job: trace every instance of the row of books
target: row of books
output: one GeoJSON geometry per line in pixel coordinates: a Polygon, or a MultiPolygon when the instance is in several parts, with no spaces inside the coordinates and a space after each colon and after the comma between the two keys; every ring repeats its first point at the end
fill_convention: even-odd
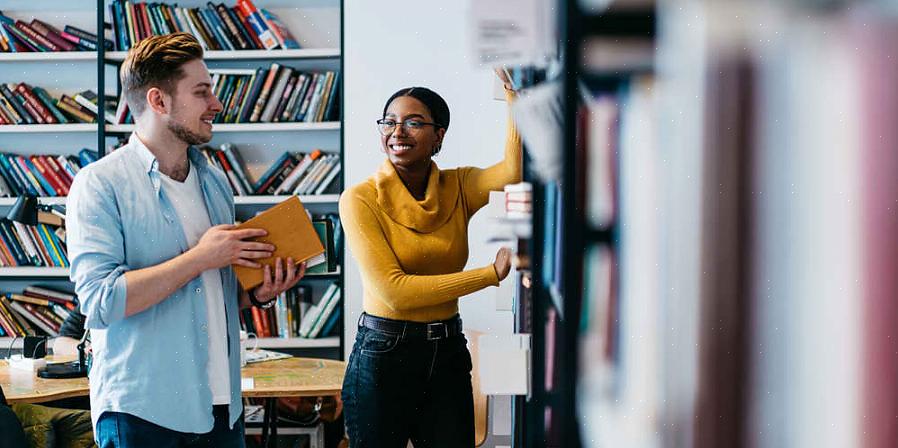
{"type": "Polygon", "coordinates": [[[26,286],[21,294],[13,293],[6,293],[0,296],[0,336],[17,337],[46,335],[53,337],[57,336],[64,320],[77,309],[77,299],[75,295],[68,292],[39,286],[26,286]]]}
{"type": "Polygon", "coordinates": [[[82,167],[98,159],[98,152],[88,149],[82,149],[77,156],[71,155],[32,155],[28,156],[6,153],[0,153],[0,197],[13,197],[27,195],[48,197],[67,196],[75,176],[82,167]]]}
{"type": "MultiPolygon", "coordinates": [[[[323,122],[340,120],[339,89],[339,72],[303,72],[273,62],[269,68],[247,69],[212,69],[213,92],[223,105],[223,111],[215,116],[214,123],[299,122],[323,122]]],[[[109,99],[106,104],[105,119],[112,124],[133,124],[133,117],[123,96],[119,99],[109,99]]]]}
{"type": "Polygon", "coordinates": [[[27,266],[50,267],[69,267],[69,262],[67,256],[64,231],[61,227],[57,227],[41,222],[33,226],[2,218],[0,222],[0,266],[5,267],[27,266]]]}
{"type": "Polygon", "coordinates": [[[209,162],[223,170],[227,176],[235,195],[239,196],[252,195],[280,195],[284,194],[303,195],[317,195],[339,190],[337,178],[341,170],[341,159],[339,154],[329,154],[317,149],[307,153],[283,153],[263,174],[257,181],[253,182],[239,153],[233,144],[226,143],[221,145],[219,150],[205,145],[201,150],[209,162]]]}
{"type": "Polygon", "coordinates": [[[322,72],[302,72],[290,67],[273,62],[269,68],[247,69],[210,69],[216,95],[225,108],[214,120],[221,123],[272,122],[314,122],[333,121],[339,119],[339,72],[332,71],[322,72]]]}
{"type": "Polygon", "coordinates": [[[90,90],[86,90],[71,96],[64,94],[58,99],[54,98],[43,88],[21,82],[17,84],[10,83],[6,84],[0,83],[0,125],[89,123],[95,122],[98,111],[97,103],[98,99],[96,93],[90,90]]]}
{"type": "Polygon", "coordinates": [[[160,3],[145,3],[116,0],[107,7],[115,37],[115,47],[119,50],[127,50],[145,38],[155,35],[163,35],[176,32],[186,32],[195,36],[206,50],[296,49],[300,47],[295,38],[281,21],[268,10],[256,8],[250,0],[238,0],[233,8],[220,3],[207,2],[207,8],[187,8],[160,3]]]}
{"type": "Polygon", "coordinates": [[[0,13],[0,52],[58,52],[81,51],[95,51],[97,47],[97,35],[70,25],[65,25],[62,31],[46,22],[35,18],[29,24],[0,13]]]}
{"type": "Polygon", "coordinates": [[[317,303],[313,303],[311,286],[307,285],[298,286],[279,295],[275,306],[269,309],[262,309],[255,307],[241,311],[241,324],[244,330],[259,337],[300,338],[312,338],[325,337],[338,334],[341,329],[339,324],[342,313],[340,305],[342,294],[340,286],[336,282],[329,284],[317,303]]]}

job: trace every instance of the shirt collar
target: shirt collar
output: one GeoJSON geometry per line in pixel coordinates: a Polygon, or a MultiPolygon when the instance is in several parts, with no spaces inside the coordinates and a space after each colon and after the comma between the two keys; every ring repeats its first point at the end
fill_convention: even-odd
{"type": "MultiPolygon", "coordinates": [[[[137,135],[137,132],[132,132],[129,138],[129,145],[134,147],[140,159],[143,168],[147,174],[158,173],[158,161],[155,155],[146,146],[137,135]]],[[[188,159],[192,162],[192,166],[198,169],[198,175],[206,168],[208,162],[201,152],[192,145],[188,147],[188,159]]]]}

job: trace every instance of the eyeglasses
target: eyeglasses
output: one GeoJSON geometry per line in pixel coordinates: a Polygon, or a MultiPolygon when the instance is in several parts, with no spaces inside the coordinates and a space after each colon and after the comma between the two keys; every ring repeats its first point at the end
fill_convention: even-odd
{"type": "Polygon", "coordinates": [[[415,119],[407,119],[401,122],[397,122],[396,120],[388,119],[380,119],[376,122],[381,133],[386,136],[392,134],[398,125],[403,126],[407,131],[416,132],[428,125],[436,127],[441,126],[437,123],[425,122],[415,119]]]}

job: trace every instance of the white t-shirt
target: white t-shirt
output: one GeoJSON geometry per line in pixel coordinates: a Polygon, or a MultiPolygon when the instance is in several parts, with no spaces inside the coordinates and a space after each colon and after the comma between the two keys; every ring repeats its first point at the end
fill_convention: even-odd
{"type": "MultiPolygon", "coordinates": [[[[202,272],[201,276],[206,304],[209,356],[208,368],[209,382],[213,398],[213,404],[230,404],[230,382],[227,349],[227,335],[224,299],[220,273],[216,268],[202,272]]],[[[172,204],[183,228],[188,247],[194,247],[203,235],[211,226],[195,167],[191,163],[188,176],[182,184],[161,173],[161,186],[166,196],[172,204]]]]}

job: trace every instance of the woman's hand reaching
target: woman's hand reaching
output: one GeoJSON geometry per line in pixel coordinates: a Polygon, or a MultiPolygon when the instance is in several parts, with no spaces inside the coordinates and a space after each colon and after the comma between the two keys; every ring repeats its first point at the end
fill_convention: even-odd
{"type": "Polygon", "coordinates": [[[495,270],[499,281],[501,281],[506,278],[509,273],[511,265],[511,250],[506,247],[501,247],[497,253],[495,261],[493,264],[495,270]]]}
{"type": "Polygon", "coordinates": [[[498,77],[503,83],[506,90],[514,91],[512,80],[509,78],[508,73],[503,67],[493,68],[498,77]]]}

